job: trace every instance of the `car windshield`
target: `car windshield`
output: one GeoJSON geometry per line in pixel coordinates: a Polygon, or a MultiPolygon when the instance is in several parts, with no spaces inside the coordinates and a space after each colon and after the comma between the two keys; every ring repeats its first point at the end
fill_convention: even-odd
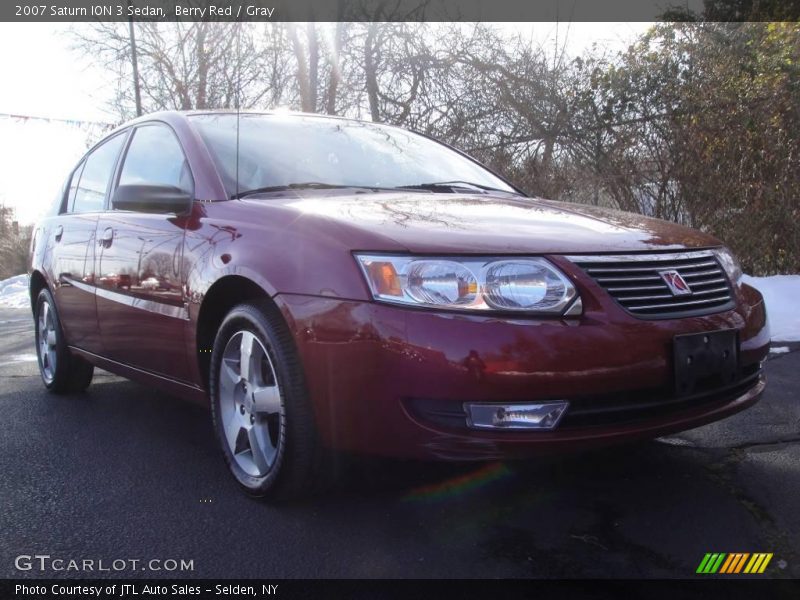
{"type": "Polygon", "coordinates": [[[236,180],[237,115],[233,114],[192,115],[193,122],[210,151],[230,197],[256,191],[275,191],[305,187],[415,188],[424,191],[463,187],[477,192],[488,189],[517,193],[507,183],[465,156],[423,136],[399,128],[372,123],[311,116],[271,114],[241,114],[239,135],[238,186],[236,180]]]}

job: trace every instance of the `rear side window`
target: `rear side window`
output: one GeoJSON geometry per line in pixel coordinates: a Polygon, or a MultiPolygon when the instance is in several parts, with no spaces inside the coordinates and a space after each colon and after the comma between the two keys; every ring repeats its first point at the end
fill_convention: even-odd
{"type": "Polygon", "coordinates": [[[70,211],[72,208],[82,172],[85,165],[85,161],[82,161],[74,171],[72,175],[68,190],[65,204],[61,203],[64,211],[70,211]]]}
{"type": "Polygon", "coordinates": [[[107,188],[120,151],[125,138],[124,134],[115,136],[97,148],[87,157],[73,198],[71,198],[70,212],[78,213],[93,212],[103,210],[107,188]]]}
{"type": "Polygon", "coordinates": [[[168,127],[160,125],[147,125],[136,129],[126,154],[120,177],[119,185],[160,185],[173,186],[191,194],[194,186],[187,160],[175,135],[168,127]]]}

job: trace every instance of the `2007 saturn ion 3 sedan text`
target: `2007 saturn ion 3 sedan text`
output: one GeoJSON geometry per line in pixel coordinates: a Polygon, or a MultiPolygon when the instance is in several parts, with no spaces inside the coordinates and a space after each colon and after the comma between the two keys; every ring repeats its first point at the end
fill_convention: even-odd
{"type": "Polygon", "coordinates": [[[46,387],[56,393],[83,391],[90,383],[95,366],[210,405],[214,428],[230,472],[250,494],[287,498],[304,492],[322,476],[330,450],[449,460],[497,459],[650,438],[712,422],[755,404],[765,387],[762,365],[770,337],[763,298],[742,282],[738,262],[716,238],[679,225],[620,212],[529,197],[464,154],[423,136],[392,126],[312,115],[196,112],[145,115],[117,129],[88,152],[70,174],[47,216],[38,224],[32,244],[30,290],[40,371],[46,387]]]}

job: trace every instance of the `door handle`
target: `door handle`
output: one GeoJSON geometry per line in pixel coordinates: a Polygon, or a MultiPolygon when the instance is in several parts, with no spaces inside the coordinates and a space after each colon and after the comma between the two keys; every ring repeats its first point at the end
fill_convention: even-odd
{"type": "Polygon", "coordinates": [[[58,225],[55,230],[54,233],[54,238],[56,242],[60,242],[61,239],[63,235],[63,227],[62,225],[58,225]]]}
{"type": "Polygon", "coordinates": [[[109,247],[113,241],[114,231],[112,227],[107,227],[104,231],[100,243],[105,247],[109,247]]]}

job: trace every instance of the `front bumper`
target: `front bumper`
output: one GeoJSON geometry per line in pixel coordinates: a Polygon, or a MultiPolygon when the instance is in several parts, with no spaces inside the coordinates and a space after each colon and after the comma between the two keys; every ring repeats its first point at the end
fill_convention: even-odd
{"type": "Polygon", "coordinates": [[[487,459],[568,450],[648,438],[696,427],[738,412],[758,401],[765,384],[759,365],[768,353],[769,337],[763,301],[757,291],[744,287],[738,291],[735,309],[702,317],[649,321],[632,318],[610,299],[583,291],[585,311],[581,319],[527,319],[450,313],[400,308],[377,303],[281,294],[276,299],[291,328],[301,357],[321,436],[326,443],[339,449],[398,457],[454,459],[487,459]],[[725,390],[709,390],[700,399],[675,402],[669,396],[672,383],[672,342],[674,335],[732,328],[739,330],[741,379],[725,390]],[[568,412],[554,431],[476,431],[456,419],[465,402],[526,402],[562,398],[584,407],[584,417],[568,412]],[[624,403],[660,405],[640,413],[605,411],[605,416],[592,416],[592,408],[624,403]]]}

